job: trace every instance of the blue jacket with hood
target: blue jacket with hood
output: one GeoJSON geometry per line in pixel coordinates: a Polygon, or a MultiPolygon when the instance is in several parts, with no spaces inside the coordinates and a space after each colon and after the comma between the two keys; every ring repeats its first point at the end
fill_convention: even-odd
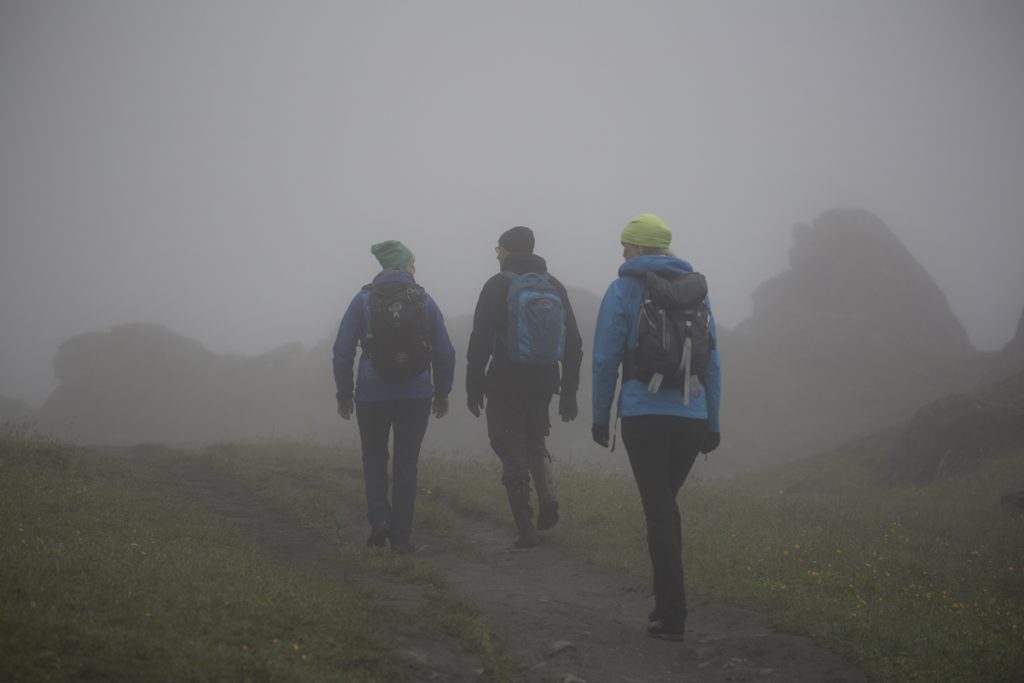
{"type": "MultiPolygon", "coordinates": [[[[602,300],[597,319],[592,362],[593,380],[592,396],[593,422],[599,425],[609,425],[620,367],[626,353],[635,349],[637,341],[637,320],[647,272],[652,271],[660,275],[676,277],[693,271],[691,264],[674,257],[662,255],[644,255],[629,259],[619,268],[619,277],[611,283],[602,300]]],[[[706,384],[698,397],[692,397],[688,406],[684,404],[680,388],[664,387],[654,394],[648,392],[646,383],[636,379],[629,379],[624,382],[620,394],[619,414],[623,417],[656,414],[708,420],[710,431],[720,432],[719,411],[721,395],[721,370],[715,323],[711,315],[710,330],[716,342],[707,370],[706,384]]]]}
{"type": "MultiPolygon", "coordinates": [[[[431,366],[417,377],[406,380],[390,380],[382,377],[376,372],[367,353],[360,353],[357,378],[353,378],[353,364],[357,345],[363,345],[367,328],[368,289],[362,289],[353,299],[342,319],[333,349],[333,367],[339,404],[354,397],[356,401],[375,401],[397,399],[421,399],[433,397],[447,398],[453,386],[455,354],[445,326],[443,317],[435,301],[427,294],[427,314],[433,335],[431,366]]],[[[385,269],[374,278],[373,283],[396,280],[414,284],[414,277],[404,269],[385,269]]]]}

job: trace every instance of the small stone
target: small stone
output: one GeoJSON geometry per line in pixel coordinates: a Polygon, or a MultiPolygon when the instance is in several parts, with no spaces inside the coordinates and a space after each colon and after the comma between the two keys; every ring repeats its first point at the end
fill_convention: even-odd
{"type": "Polygon", "coordinates": [[[573,652],[577,649],[571,642],[562,640],[553,642],[546,653],[546,657],[551,657],[568,652],[573,652]]]}
{"type": "Polygon", "coordinates": [[[566,674],[560,678],[560,683],[586,683],[585,679],[583,679],[573,674],[566,674]]]}
{"type": "Polygon", "coordinates": [[[713,657],[717,655],[719,651],[717,647],[703,647],[695,649],[695,653],[699,659],[707,659],[713,657]]]}
{"type": "Polygon", "coordinates": [[[766,676],[771,674],[776,670],[773,668],[761,668],[757,673],[761,676],[766,676]]]}
{"type": "Polygon", "coordinates": [[[710,665],[712,663],[709,661],[704,661],[697,665],[697,668],[700,669],[704,668],[710,665]]]}

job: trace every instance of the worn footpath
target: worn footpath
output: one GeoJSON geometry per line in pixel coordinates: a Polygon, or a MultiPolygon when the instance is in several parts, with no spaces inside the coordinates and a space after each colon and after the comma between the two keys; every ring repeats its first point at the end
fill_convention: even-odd
{"type": "MultiPolygon", "coordinates": [[[[646,615],[652,605],[649,586],[633,577],[589,564],[553,543],[524,551],[510,549],[512,530],[455,509],[460,525],[458,541],[417,531],[416,541],[421,547],[413,559],[444,576],[460,597],[478,606],[489,618],[506,648],[519,664],[517,680],[528,681],[659,683],[671,681],[805,681],[842,683],[868,680],[862,671],[804,637],[773,630],[756,612],[692,598],[685,643],[652,639],[644,633],[646,615]]],[[[276,510],[228,474],[194,463],[175,468],[171,475],[206,508],[232,519],[277,557],[344,580],[355,581],[374,593],[384,608],[422,602],[422,587],[352,570],[341,565],[335,541],[303,527],[276,510]]],[[[390,622],[389,638],[415,680],[452,681],[485,680],[479,660],[453,638],[398,619],[390,622]]],[[[361,543],[366,532],[361,499],[338,502],[346,511],[342,533],[353,543],[361,543]]],[[[320,484],[311,479],[300,484],[313,488],[320,484]]]]}

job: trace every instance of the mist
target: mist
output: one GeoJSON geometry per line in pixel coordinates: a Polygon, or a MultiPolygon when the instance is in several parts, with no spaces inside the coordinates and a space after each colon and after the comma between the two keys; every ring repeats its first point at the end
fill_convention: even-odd
{"type": "Polygon", "coordinates": [[[674,231],[673,249],[707,275],[718,324],[735,328],[751,314],[754,288],[786,269],[793,227],[837,206],[876,212],[939,286],[976,349],[997,350],[1012,339],[1024,299],[1024,94],[1024,6],[1017,2],[507,3],[31,2],[0,3],[0,394],[39,405],[55,387],[53,360],[60,343],[75,335],[134,321],[159,323],[220,353],[258,354],[295,340],[310,346],[331,336],[350,297],[378,271],[368,246],[383,239],[401,239],[417,254],[417,277],[449,317],[470,314],[482,283],[496,268],[492,248],[503,229],[524,223],[537,233],[537,251],[563,283],[602,293],[621,262],[618,231],[637,212],[658,212],[674,231]]]}

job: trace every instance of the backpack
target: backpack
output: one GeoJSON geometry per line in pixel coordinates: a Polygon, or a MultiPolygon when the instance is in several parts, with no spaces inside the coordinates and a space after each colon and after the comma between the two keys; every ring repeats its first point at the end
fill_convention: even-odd
{"type": "Polygon", "coordinates": [[[509,359],[516,363],[531,365],[550,365],[562,359],[566,334],[565,311],[559,291],[551,282],[547,274],[530,273],[520,274],[502,271],[511,280],[507,296],[507,327],[506,348],[509,359]]]}
{"type": "Polygon", "coordinates": [[[706,303],[707,285],[704,276],[696,272],[670,279],[648,271],[637,321],[637,344],[631,358],[631,376],[648,383],[648,391],[655,394],[661,386],[682,387],[684,404],[688,406],[691,394],[691,377],[696,376],[703,386],[706,379],[706,370],[715,344],[710,332],[710,312],[706,303]]]}
{"type": "Polygon", "coordinates": [[[364,342],[364,346],[375,369],[384,378],[394,380],[412,379],[428,369],[431,360],[430,327],[427,311],[427,297],[424,289],[418,285],[400,281],[384,281],[365,286],[369,291],[367,310],[368,327],[364,342]]]}

